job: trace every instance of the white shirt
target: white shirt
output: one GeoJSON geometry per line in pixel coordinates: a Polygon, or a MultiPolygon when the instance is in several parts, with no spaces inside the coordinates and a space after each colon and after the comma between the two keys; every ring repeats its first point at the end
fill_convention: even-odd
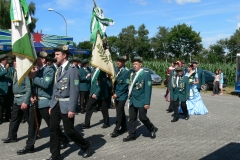
{"type": "Polygon", "coordinates": [[[46,65],[46,64],[42,66],[39,70],[42,70],[46,65]]]}
{"type": "MultiPolygon", "coordinates": [[[[67,66],[68,62],[67,60],[66,62],[61,65],[62,69],[63,72],[63,69],[67,66]]],[[[61,73],[62,73],[62,72],[61,71],[61,73]]]]}
{"type": "Polygon", "coordinates": [[[5,67],[1,62],[0,64],[5,70],[5,67]]]}

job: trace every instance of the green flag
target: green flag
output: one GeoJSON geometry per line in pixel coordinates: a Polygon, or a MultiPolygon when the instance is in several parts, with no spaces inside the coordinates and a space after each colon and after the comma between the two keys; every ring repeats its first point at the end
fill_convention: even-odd
{"type": "Polygon", "coordinates": [[[104,18],[104,14],[102,9],[96,6],[95,8],[94,6],[92,13],[92,17],[90,27],[91,35],[90,42],[95,43],[96,41],[97,32],[99,31],[102,38],[105,38],[106,36],[106,26],[109,26],[114,25],[114,21],[113,20],[108,18],[104,18]]]}
{"type": "Polygon", "coordinates": [[[29,16],[26,11],[26,7],[27,5],[26,0],[11,0],[11,6],[10,10],[12,23],[12,29],[11,27],[12,36],[11,34],[12,40],[12,53],[17,56],[16,57],[16,68],[18,75],[18,83],[20,84],[21,82],[30,71],[32,68],[37,58],[31,35],[28,31],[26,20],[28,20],[29,16]]]}

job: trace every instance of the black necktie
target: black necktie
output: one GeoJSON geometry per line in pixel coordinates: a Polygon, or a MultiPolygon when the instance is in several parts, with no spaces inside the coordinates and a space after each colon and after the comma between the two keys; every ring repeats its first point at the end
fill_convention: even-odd
{"type": "Polygon", "coordinates": [[[58,72],[58,77],[60,77],[62,72],[62,66],[60,66],[58,72]]]}

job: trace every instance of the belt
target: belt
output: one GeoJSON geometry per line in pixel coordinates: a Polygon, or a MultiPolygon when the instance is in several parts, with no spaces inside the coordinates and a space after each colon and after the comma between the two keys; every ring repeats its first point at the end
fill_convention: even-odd
{"type": "Polygon", "coordinates": [[[48,101],[48,98],[44,97],[38,97],[39,100],[43,100],[47,99],[48,101]]]}
{"type": "Polygon", "coordinates": [[[55,100],[65,102],[65,101],[69,101],[71,99],[67,98],[59,98],[55,97],[55,100]]]}
{"type": "Polygon", "coordinates": [[[16,98],[24,96],[24,94],[14,94],[14,98],[15,96],[16,98]]]}

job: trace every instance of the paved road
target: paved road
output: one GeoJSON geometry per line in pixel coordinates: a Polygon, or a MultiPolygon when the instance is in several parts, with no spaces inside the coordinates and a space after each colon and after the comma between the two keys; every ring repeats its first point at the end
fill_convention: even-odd
{"type": "MultiPolygon", "coordinates": [[[[78,124],[83,123],[84,115],[77,115],[75,121],[76,129],[92,142],[92,146],[93,154],[87,159],[108,160],[134,159],[141,160],[149,159],[156,160],[163,159],[161,160],[172,159],[177,160],[188,159],[190,160],[201,159],[205,160],[212,159],[220,160],[229,159],[235,160],[240,159],[240,129],[239,125],[240,117],[240,108],[239,103],[240,99],[236,96],[231,96],[227,95],[221,96],[210,96],[212,95],[202,93],[203,100],[209,111],[209,113],[205,115],[201,115],[191,116],[188,121],[181,119],[175,123],[171,123],[171,113],[166,113],[165,109],[167,108],[168,104],[163,97],[166,89],[160,89],[154,88],[151,103],[151,109],[147,112],[150,119],[158,129],[156,139],[153,140],[149,138],[149,133],[143,125],[139,123],[137,131],[137,140],[132,142],[125,143],[121,140],[126,137],[127,133],[116,138],[111,138],[110,135],[114,128],[115,118],[115,110],[110,108],[110,119],[111,127],[104,129],[101,128],[102,122],[102,117],[101,112],[94,113],[91,120],[92,128],[87,130],[82,130],[78,124]]],[[[41,128],[42,139],[37,140],[35,145],[36,153],[19,156],[16,153],[17,150],[21,149],[25,146],[27,130],[27,125],[26,123],[20,126],[18,134],[19,142],[7,144],[0,142],[0,160],[24,160],[28,159],[41,160],[50,157],[49,146],[49,133],[44,121],[41,128]]],[[[61,151],[64,159],[74,160],[77,159],[82,159],[78,147],[71,142],[69,147],[61,151]]],[[[7,136],[8,128],[8,123],[5,123],[0,126],[1,138],[5,138],[7,136]]]]}

